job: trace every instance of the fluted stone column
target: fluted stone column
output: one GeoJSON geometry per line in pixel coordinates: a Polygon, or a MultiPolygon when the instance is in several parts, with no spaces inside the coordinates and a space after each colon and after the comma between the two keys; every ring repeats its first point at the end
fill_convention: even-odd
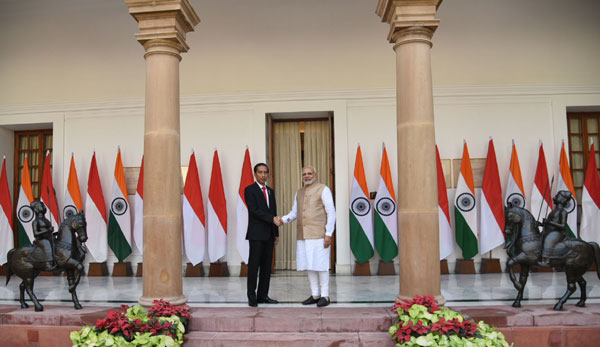
{"type": "Polygon", "coordinates": [[[180,144],[179,69],[180,53],[187,51],[186,36],[199,22],[199,18],[187,0],[163,0],[159,2],[151,0],[125,0],[131,14],[139,24],[140,33],[135,35],[146,51],[146,79],[144,153],[144,213],[143,294],[138,303],[151,307],[153,300],[162,298],[174,304],[182,304],[186,302],[182,287],[182,218],[180,144]]]}
{"type": "Polygon", "coordinates": [[[397,104],[398,199],[399,259],[399,277],[400,287],[397,300],[409,298],[415,295],[432,295],[443,303],[445,299],[441,296],[440,277],[438,216],[437,176],[430,51],[432,44],[431,40],[439,21],[434,17],[441,0],[379,0],[376,12],[384,22],[390,23],[389,41],[394,44],[396,56],[397,104]]]}

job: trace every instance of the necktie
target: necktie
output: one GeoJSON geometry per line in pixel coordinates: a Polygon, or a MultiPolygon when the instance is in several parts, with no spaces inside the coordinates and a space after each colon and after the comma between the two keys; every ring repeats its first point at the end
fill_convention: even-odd
{"type": "Polygon", "coordinates": [[[262,189],[265,199],[265,200],[267,203],[268,206],[268,200],[267,196],[266,187],[264,186],[263,185],[262,189]]]}

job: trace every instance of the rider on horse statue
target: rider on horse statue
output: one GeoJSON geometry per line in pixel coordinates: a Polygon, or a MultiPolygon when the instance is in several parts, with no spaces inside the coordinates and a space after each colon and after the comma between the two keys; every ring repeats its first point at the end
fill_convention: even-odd
{"type": "Polygon", "coordinates": [[[543,246],[540,264],[541,266],[550,267],[552,259],[559,259],[564,258],[570,251],[570,249],[560,242],[566,238],[567,217],[568,215],[567,207],[572,197],[571,191],[563,190],[558,192],[556,196],[553,199],[555,206],[548,216],[543,221],[539,226],[543,226],[543,246]]]}
{"type": "Polygon", "coordinates": [[[41,270],[50,272],[57,269],[56,256],[54,248],[54,243],[53,228],[50,221],[45,217],[46,207],[41,201],[33,201],[31,206],[35,214],[35,218],[32,224],[35,241],[33,242],[34,250],[30,255],[28,260],[37,263],[45,263],[45,268],[41,270]]]}

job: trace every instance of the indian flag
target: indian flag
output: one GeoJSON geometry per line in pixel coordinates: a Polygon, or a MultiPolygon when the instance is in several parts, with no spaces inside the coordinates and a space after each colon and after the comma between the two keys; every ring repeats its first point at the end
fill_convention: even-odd
{"type": "Polygon", "coordinates": [[[94,259],[99,263],[106,262],[108,250],[107,243],[107,224],[106,207],[96,161],[95,151],[92,157],[89,172],[85,205],[85,214],[87,226],[88,241],[86,245],[94,259]]]}
{"type": "Polygon", "coordinates": [[[142,255],[143,253],[143,186],[144,164],[144,156],[142,158],[141,166],[137,186],[135,198],[134,227],[133,235],[137,248],[142,255]]]}
{"type": "Polygon", "coordinates": [[[534,182],[532,190],[530,205],[530,210],[536,219],[540,221],[545,218],[552,208],[551,193],[551,189],[548,177],[548,174],[543,145],[540,140],[538,160],[537,165],[534,182]]]}
{"type": "Polygon", "coordinates": [[[191,153],[190,159],[184,187],[183,204],[183,218],[184,238],[185,252],[187,257],[194,266],[200,263],[204,260],[206,248],[206,233],[205,229],[206,221],[202,194],[195,154],[191,153]]]}
{"type": "Polygon", "coordinates": [[[249,250],[249,242],[246,238],[246,236],[248,225],[248,209],[245,200],[244,192],[246,187],[254,183],[254,178],[250,158],[249,149],[246,147],[242,169],[240,183],[238,191],[237,212],[237,229],[236,242],[238,251],[244,263],[248,264],[249,250]]]}
{"type": "Polygon", "coordinates": [[[215,262],[226,255],[227,243],[227,208],[224,190],[219,158],[217,150],[215,149],[213,160],[211,178],[209,189],[209,196],[207,220],[208,242],[208,250],[210,262],[215,262]]]}
{"type": "Polygon", "coordinates": [[[32,223],[35,217],[30,205],[34,200],[32,189],[27,154],[24,160],[24,164],[22,171],[21,181],[18,200],[16,213],[17,213],[18,244],[20,246],[32,244],[34,239],[32,227],[32,223]]]}
{"type": "Polygon", "coordinates": [[[493,140],[489,140],[488,150],[482,186],[482,192],[480,202],[481,214],[480,233],[480,254],[486,253],[504,244],[505,239],[503,233],[505,222],[504,209],[502,195],[502,191],[493,140]]]}
{"type": "Polygon", "coordinates": [[[65,192],[64,204],[63,211],[63,220],[75,215],[79,211],[83,210],[83,206],[80,189],[78,181],[78,177],[74,161],[74,156],[72,152],[70,164],[69,176],[68,177],[67,188],[65,192]]]}
{"type": "Polygon", "coordinates": [[[449,208],[449,202],[448,200],[446,184],[438,148],[436,144],[437,170],[438,192],[438,203],[439,235],[440,257],[441,261],[453,253],[454,249],[454,245],[453,234],[451,226],[449,208]]]}
{"type": "Polygon", "coordinates": [[[109,217],[108,222],[108,243],[117,258],[120,263],[132,253],[131,240],[131,219],[124,171],[121,156],[121,152],[119,147],[116,160],[109,217]]]}
{"type": "Polygon", "coordinates": [[[380,174],[380,180],[375,200],[374,227],[374,234],[375,246],[383,262],[389,262],[398,255],[398,241],[397,218],[396,200],[393,185],[391,172],[386,148],[384,143],[380,174]]]}
{"type": "Polygon", "coordinates": [[[595,155],[594,144],[592,143],[589,154],[588,164],[583,188],[581,206],[582,204],[582,215],[580,233],[581,239],[588,241],[592,241],[600,243],[600,233],[597,226],[600,225],[600,179],[598,175],[598,168],[595,155]]]}
{"type": "Polygon", "coordinates": [[[50,165],[50,151],[46,151],[46,154],[44,162],[40,196],[41,200],[46,206],[47,208],[45,216],[51,223],[55,231],[57,231],[59,226],[59,210],[56,195],[54,190],[52,177],[50,165]]]}
{"type": "Polygon", "coordinates": [[[477,213],[474,182],[470,158],[466,141],[464,141],[463,153],[460,172],[456,190],[455,205],[455,220],[456,240],[461,249],[464,259],[469,259],[478,254],[478,228],[477,224],[478,218],[477,213]]]}
{"type": "Polygon", "coordinates": [[[512,145],[512,149],[510,163],[510,169],[505,195],[505,205],[508,205],[509,202],[514,206],[525,208],[526,204],[526,197],[523,185],[520,166],[516,146],[513,139],[512,145]]]}
{"type": "Polygon", "coordinates": [[[571,201],[567,207],[567,211],[568,211],[566,232],[567,236],[575,238],[577,234],[577,200],[576,196],[570,168],[563,139],[561,150],[559,164],[559,171],[560,173],[557,187],[557,191],[570,191],[572,195],[571,201]]]}
{"type": "Polygon", "coordinates": [[[14,241],[12,227],[12,216],[13,212],[6,170],[6,158],[3,156],[2,170],[0,176],[0,264],[3,264],[7,262],[7,252],[14,247],[14,241]]]}
{"type": "Polygon", "coordinates": [[[365,175],[360,145],[358,145],[356,156],[353,185],[352,186],[350,209],[350,243],[351,249],[358,263],[362,264],[367,262],[374,254],[374,245],[373,222],[371,204],[368,197],[368,190],[365,175]]]}

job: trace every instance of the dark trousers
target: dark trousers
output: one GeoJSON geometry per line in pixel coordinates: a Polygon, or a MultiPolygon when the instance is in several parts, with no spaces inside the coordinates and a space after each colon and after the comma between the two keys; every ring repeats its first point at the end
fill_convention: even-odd
{"type": "Polygon", "coordinates": [[[274,239],[261,241],[253,240],[249,240],[249,258],[247,284],[247,296],[250,301],[263,300],[268,296],[274,245],[274,239]],[[258,292],[256,291],[257,283],[257,275],[259,275],[258,292]]]}

